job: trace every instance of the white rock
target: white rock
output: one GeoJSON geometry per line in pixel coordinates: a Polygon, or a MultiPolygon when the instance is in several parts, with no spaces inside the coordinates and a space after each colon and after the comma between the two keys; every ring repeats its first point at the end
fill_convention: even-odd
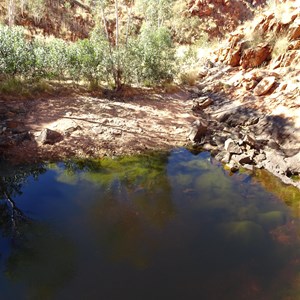
{"type": "Polygon", "coordinates": [[[273,76],[268,76],[270,77],[266,77],[259,82],[253,91],[255,95],[259,96],[264,95],[269,92],[271,88],[272,88],[276,81],[276,78],[273,76]]]}

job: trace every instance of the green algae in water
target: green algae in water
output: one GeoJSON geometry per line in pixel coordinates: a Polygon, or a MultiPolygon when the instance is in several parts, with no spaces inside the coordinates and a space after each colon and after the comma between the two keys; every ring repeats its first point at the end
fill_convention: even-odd
{"type": "Polygon", "coordinates": [[[243,247],[247,247],[254,244],[258,244],[262,243],[265,237],[265,232],[261,226],[251,221],[244,220],[239,222],[229,222],[220,226],[220,230],[221,230],[224,236],[230,243],[234,243],[243,247]]]}
{"type": "Polygon", "coordinates": [[[104,299],[250,299],[296,299],[299,294],[298,280],[300,272],[299,253],[300,248],[298,216],[294,212],[300,201],[295,190],[277,183],[272,188],[270,181],[274,179],[258,173],[256,177],[240,173],[229,176],[221,166],[212,161],[208,153],[192,153],[182,148],[171,152],[97,160],[72,160],[39,168],[30,172],[17,174],[12,172],[2,178],[0,229],[3,235],[0,240],[0,289],[5,298],[24,299],[99,299],[99,294],[104,299]],[[17,236],[10,223],[10,211],[4,198],[8,192],[25,218],[20,218],[16,224],[17,236]],[[270,188],[271,193],[263,189],[257,179],[270,188]]]}
{"type": "Polygon", "coordinates": [[[284,225],[286,222],[286,217],[284,213],[280,211],[269,211],[271,212],[262,213],[258,214],[258,215],[257,219],[259,224],[260,224],[266,228],[271,229],[280,226],[284,225]]]}
{"type": "Polygon", "coordinates": [[[300,217],[300,190],[293,186],[290,186],[283,183],[276,177],[264,170],[256,170],[254,180],[258,182],[268,191],[283,201],[290,207],[291,207],[295,216],[300,217]]]}

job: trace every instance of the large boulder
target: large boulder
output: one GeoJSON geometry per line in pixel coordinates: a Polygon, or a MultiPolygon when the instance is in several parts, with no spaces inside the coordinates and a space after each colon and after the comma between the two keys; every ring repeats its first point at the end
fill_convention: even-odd
{"type": "Polygon", "coordinates": [[[241,57],[241,52],[240,48],[235,48],[237,49],[230,49],[230,50],[227,56],[226,61],[228,64],[229,65],[233,67],[239,66],[241,57]]]}

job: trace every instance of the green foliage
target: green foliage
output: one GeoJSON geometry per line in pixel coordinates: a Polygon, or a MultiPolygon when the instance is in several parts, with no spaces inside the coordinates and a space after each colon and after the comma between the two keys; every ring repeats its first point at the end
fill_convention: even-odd
{"type": "Polygon", "coordinates": [[[58,39],[54,39],[51,41],[47,41],[43,39],[38,39],[31,41],[26,40],[25,34],[23,28],[19,27],[14,27],[10,28],[6,26],[0,26],[0,74],[9,77],[20,76],[24,77],[45,78],[62,78],[65,74],[68,67],[68,45],[63,41],[58,39]]]}
{"type": "Polygon", "coordinates": [[[88,80],[92,84],[98,85],[97,84],[99,80],[104,80],[106,74],[105,70],[106,68],[105,59],[106,61],[105,55],[108,50],[108,46],[107,42],[101,39],[95,40],[97,39],[88,39],[82,40],[70,46],[69,53],[69,69],[71,76],[75,79],[84,79],[88,80]]]}
{"type": "Polygon", "coordinates": [[[22,81],[16,78],[7,78],[9,79],[2,80],[0,86],[0,93],[3,94],[11,94],[15,93],[19,95],[22,95],[24,92],[24,90],[22,86],[22,81]]]}
{"type": "Polygon", "coordinates": [[[33,42],[33,49],[34,57],[32,61],[32,76],[35,77],[53,79],[53,78],[58,79],[64,78],[67,74],[69,63],[68,49],[69,47],[67,43],[62,40],[58,39],[54,39],[50,41],[46,41],[45,39],[38,39],[33,42]]]}
{"type": "Polygon", "coordinates": [[[175,53],[170,32],[164,27],[154,27],[150,24],[146,24],[138,36],[128,36],[126,42],[122,42],[117,46],[110,43],[101,31],[95,30],[89,39],[81,40],[71,44],[59,39],[52,39],[36,38],[31,41],[27,40],[23,29],[19,27],[0,26],[0,76],[10,78],[59,79],[71,78],[76,81],[83,80],[88,81],[92,87],[105,82],[109,85],[113,85],[117,88],[124,84],[145,84],[150,85],[157,84],[162,81],[171,81],[175,72],[174,55],[175,53]]]}
{"type": "Polygon", "coordinates": [[[38,20],[42,17],[46,10],[46,5],[45,0],[27,0],[26,3],[26,9],[29,14],[33,16],[34,16],[34,18],[38,20]]]}
{"type": "Polygon", "coordinates": [[[17,74],[27,75],[30,70],[30,66],[33,54],[32,49],[32,45],[28,42],[26,42],[24,32],[22,28],[18,27],[10,28],[6,26],[0,26],[0,75],[19,75],[17,74]]]}
{"type": "Polygon", "coordinates": [[[174,0],[138,0],[136,4],[140,12],[142,12],[147,23],[149,23],[153,26],[155,26],[160,27],[164,25],[166,21],[170,20],[172,16],[172,8],[174,4],[174,0]]]}
{"type": "Polygon", "coordinates": [[[148,82],[151,84],[157,83],[163,80],[165,81],[172,80],[175,72],[175,66],[174,62],[175,58],[175,53],[172,42],[171,35],[167,28],[161,27],[153,31],[153,27],[143,27],[139,41],[139,60],[140,66],[138,70],[137,69],[139,82],[148,82]]]}

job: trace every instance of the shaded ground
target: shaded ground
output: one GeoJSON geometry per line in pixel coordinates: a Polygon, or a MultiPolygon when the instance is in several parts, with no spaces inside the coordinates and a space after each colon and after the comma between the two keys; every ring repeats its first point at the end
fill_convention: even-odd
{"type": "MultiPolygon", "coordinates": [[[[164,95],[150,94],[146,96],[136,96],[126,100],[114,100],[84,96],[74,96],[32,100],[22,104],[25,111],[22,115],[18,114],[20,123],[35,137],[13,146],[5,154],[7,158],[12,158],[16,161],[32,161],[48,159],[55,159],[73,156],[87,157],[85,156],[101,157],[105,155],[117,155],[135,153],[147,150],[166,150],[176,146],[187,144],[187,136],[190,129],[190,125],[196,118],[191,112],[192,100],[188,100],[189,94],[183,90],[171,95],[164,95]],[[46,128],[62,133],[62,140],[52,145],[48,144],[43,145],[36,142],[36,137],[46,128]]],[[[9,105],[16,107],[22,105],[12,100],[9,105]]]]}

